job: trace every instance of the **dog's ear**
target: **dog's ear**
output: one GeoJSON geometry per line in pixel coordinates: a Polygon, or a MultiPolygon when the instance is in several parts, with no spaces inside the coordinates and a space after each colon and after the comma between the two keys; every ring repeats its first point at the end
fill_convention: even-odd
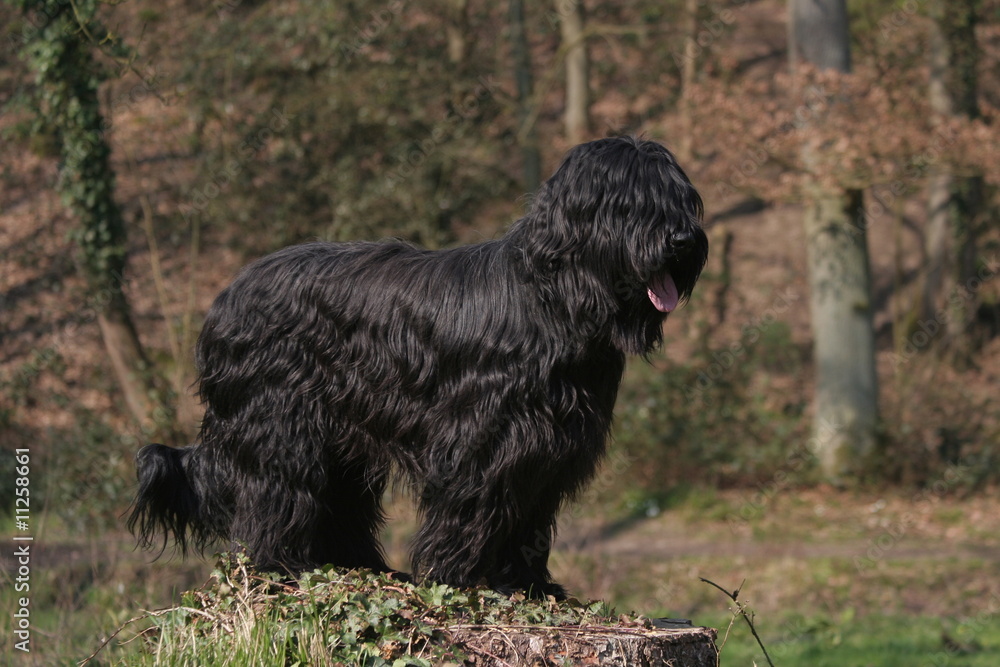
{"type": "Polygon", "coordinates": [[[606,174],[600,173],[601,161],[594,160],[595,142],[578,145],[568,153],[559,168],[539,188],[532,201],[528,215],[519,223],[530,240],[523,248],[530,272],[543,274],[563,268],[566,259],[593,243],[594,226],[605,204],[604,199],[608,184],[606,174]]]}
{"type": "Polygon", "coordinates": [[[583,245],[584,237],[578,223],[568,215],[563,197],[557,196],[546,182],[536,197],[530,214],[521,223],[526,227],[530,227],[528,234],[530,242],[522,245],[529,271],[536,275],[546,275],[563,268],[567,258],[583,245]]]}

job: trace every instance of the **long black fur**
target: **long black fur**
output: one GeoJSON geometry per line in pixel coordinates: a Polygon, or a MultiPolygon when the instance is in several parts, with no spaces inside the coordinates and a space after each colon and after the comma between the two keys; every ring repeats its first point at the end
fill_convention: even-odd
{"type": "Polygon", "coordinates": [[[707,258],[701,199],[671,154],[657,142],[615,137],[577,146],[539,191],[528,213],[498,240],[441,251],[422,250],[403,243],[313,243],[286,248],[251,264],[215,299],[196,348],[205,415],[197,443],[181,451],[150,444],[136,457],[140,487],[128,524],[147,547],[162,533],[202,548],[217,538],[243,543],[258,567],[298,572],[323,564],[388,569],[377,537],[385,519],[380,503],[394,470],[415,487],[422,523],[412,545],[411,560],[415,576],[461,586],[486,584],[501,590],[524,589],[538,595],[563,593],[549,576],[547,564],[558,509],[590,479],[604,452],[626,354],[646,355],[660,344],[665,314],[655,307],[646,289],[667,272],[683,300],[689,297],[707,258]]]}

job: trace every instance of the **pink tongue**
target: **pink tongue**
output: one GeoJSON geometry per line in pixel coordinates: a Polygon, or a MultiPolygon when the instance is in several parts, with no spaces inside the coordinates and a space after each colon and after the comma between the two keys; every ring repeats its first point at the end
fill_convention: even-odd
{"type": "Polygon", "coordinates": [[[648,286],[648,295],[652,303],[656,309],[662,312],[668,313],[674,310],[677,306],[679,298],[677,288],[672,278],[669,274],[666,273],[654,279],[648,286]]]}

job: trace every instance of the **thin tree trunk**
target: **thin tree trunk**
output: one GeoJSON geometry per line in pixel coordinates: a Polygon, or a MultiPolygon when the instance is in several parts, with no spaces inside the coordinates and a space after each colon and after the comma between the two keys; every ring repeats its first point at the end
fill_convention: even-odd
{"type": "MultiPolygon", "coordinates": [[[[968,364],[971,348],[968,333],[976,308],[976,295],[967,289],[975,274],[978,229],[984,209],[984,183],[980,175],[958,177],[947,165],[940,165],[929,186],[929,215],[927,241],[928,266],[925,276],[923,302],[925,318],[946,315],[946,339],[954,361],[960,365],[968,364]],[[944,292],[960,294],[965,298],[947,299],[947,313],[939,310],[944,292]]],[[[931,73],[929,92],[931,105],[940,121],[955,115],[972,119],[979,117],[977,68],[979,57],[976,29],[979,0],[938,1],[932,7],[933,18],[930,55],[931,73]]]]}
{"type": "Polygon", "coordinates": [[[691,161],[693,155],[693,139],[694,117],[695,113],[691,90],[697,75],[697,56],[699,51],[697,41],[700,0],[685,0],[685,30],[684,49],[681,70],[681,89],[679,103],[680,120],[682,128],[678,143],[678,158],[683,162],[691,161]]]}
{"type": "Polygon", "coordinates": [[[524,6],[522,0],[510,0],[509,9],[510,38],[511,42],[519,113],[520,129],[518,133],[522,151],[524,189],[529,192],[534,192],[541,183],[541,159],[537,136],[530,107],[533,87],[533,75],[531,65],[530,46],[526,36],[524,16],[524,6]]]}
{"type": "Polygon", "coordinates": [[[74,8],[72,13],[56,0],[34,0],[22,3],[23,10],[51,17],[43,29],[34,34],[24,50],[35,73],[36,93],[40,101],[38,111],[59,132],[62,162],[59,183],[60,193],[78,221],[71,234],[79,246],[79,265],[87,282],[88,302],[95,309],[103,341],[127,407],[144,430],[152,434],[167,424],[165,435],[173,435],[173,424],[158,396],[162,398],[136,332],[124,290],[124,277],[127,260],[125,224],[115,198],[115,179],[97,93],[97,68],[90,50],[95,47],[91,33],[104,34],[93,22],[93,7],[74,8]]]}
{"type": "Polygon", "coordinates": [[[975,283],[978,229],[984,210],[984,183],[982,175],[958,177],[953,185],[951,199],[953,214],[953,244],[956,254],[953,272],[956,294],[962,294],[962,299],[949,299],[950,309],[946,334],[952,360],[958,367],[968,367],[972,362],[973,343],[970,339],[970,330],[974,322],[978,301],[977,294],[973,287],[975,283]]]}
{"type": "Polygon", "coordinates": [[[469,50],[468,0],[445,0],[447,49],[450,64],[460,67],[464,66],[469,50]]]}
{"type": "Polygon", "coordinates": [[[832,481],[842,481],[860,471],[868,455],[874,451],[878,422],[878,390],[875,369],[875,342],[873,332],[870,279],[866,234],[855,224],[862,205],[862,192],[855,190],[833,191],[817,186],[812,191],[806,206],[804,221],[807,243],[811,317],[814,334],[814,355],[817,371],[815,430],[816,453],[825,476],[832,481]]]}
{"type": "Polygon", "coordinates": [[[849,21],[845,0],[790,0],[790,23],[789,27],[791,40],[789,46],[790,64],[794,69],[801,63],[810,63],[821,69],[831,69],[843,72],[851,72],[851,63],[849,33],[849,21]]]}
{"type": "Polygon", "coordinates": [[[151,398],[153,388],[149,379],[151,369],[125,304],[116,304],[99,313],[97,317],[103,343],[115,376],[121,389],[127,407],[134,417],[142,426],[152,428],[155,423],[154,412],[154,403],[151,398]]]}
{"type": "Polygon", "coordinates": [[[586,141],[590,132],[590,124],[589,57],[584,35],[585,29],[585,12],[582,0],[554,0],[559,17],[562,43],[567,50],[565,58],[566,76],[566,104],[564,118],[567,139],[574,145],[586,141]]]}
{"type": "MultiPolygon", "coordinates": [[[[875,447],[878,422],[878,386],[876,373],[874,329],[872,319],[871,283],[865,226],[859,224],[863,219],[863,193],[826,184],[815,171],[818,157],[806,142],[803,149],[803,161],[814,175],[804,191],[806,195],[804,222],[807,241],[807,257],[817,383],[815,399],[814,444],[823,475],[830,481],[842,482],[862,472],[875,447]]],[[[822,69],[850,72],[848,15],[845,0],[790,0],[790,56],[792,64],[810,63],[822,69]]],[[[823,113],[816,113],[807,129],[822,133],[823,113]]]]}
{"type": "MultiPolygon", "coordinates": [[[[928,187],[928,220],[924,243],[926,263],[923,288],[921,314],[923,320],[936,317],[940,298],[943,293],[946,273],[950,265],[951,245],[951,224],[950,219],[953,182],[952,170],[942,163],[930,176],[928,187]]],[[[938,24],[932,24],[929,52],[930,65],[928,90],[930,105],[939,122],[953,113],[953,106],[947,83],[950,57],[947,41],[938,24]]]]}
{"type": "Polygon", "coordinates": [[[712,236],[712,245],[713,251],[718,253],[720,266],[715,295],[714,309],[716,314],[717,327],[721,327],[726,322],[729,303],[729,296],[732,286],[732,254],[734,239],[734,235],[724,223],[716,223],[712,236]]]}
{"type": "Polygon", "coordinates": [[[927,230],[924,238],[926,263],[921,304],[921,318],[925,320],[940,317],[939,305],[942,300],[946,278],[953,263],[950,259],[952,255],[951,208],[951,200],[954,180],[951,169],[941,166],[929,177],[928,190],[928,215],[927,230]]]}

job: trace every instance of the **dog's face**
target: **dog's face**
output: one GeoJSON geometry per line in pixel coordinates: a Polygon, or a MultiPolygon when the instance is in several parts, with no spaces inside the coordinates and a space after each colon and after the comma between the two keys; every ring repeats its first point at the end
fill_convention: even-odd
{"type": "Polygon", "coordinates": [[[671,153],[657,142],[620,137],[594,141],[572,149],[560,167],[539,191],[533,208],[532,253],[537,266],[551,265],[554,271],[582,270],[601,281],[601,291],[614,303],[606,305],[608,312],[595,312],[595,318],[613,319],[614,337],[622,351],[641,354],[651,351],[660,341],[660,327],[665,317],[690,297],[707,259],[708,241],[701,225],[703,205],[700,197],[671,153]]]}

